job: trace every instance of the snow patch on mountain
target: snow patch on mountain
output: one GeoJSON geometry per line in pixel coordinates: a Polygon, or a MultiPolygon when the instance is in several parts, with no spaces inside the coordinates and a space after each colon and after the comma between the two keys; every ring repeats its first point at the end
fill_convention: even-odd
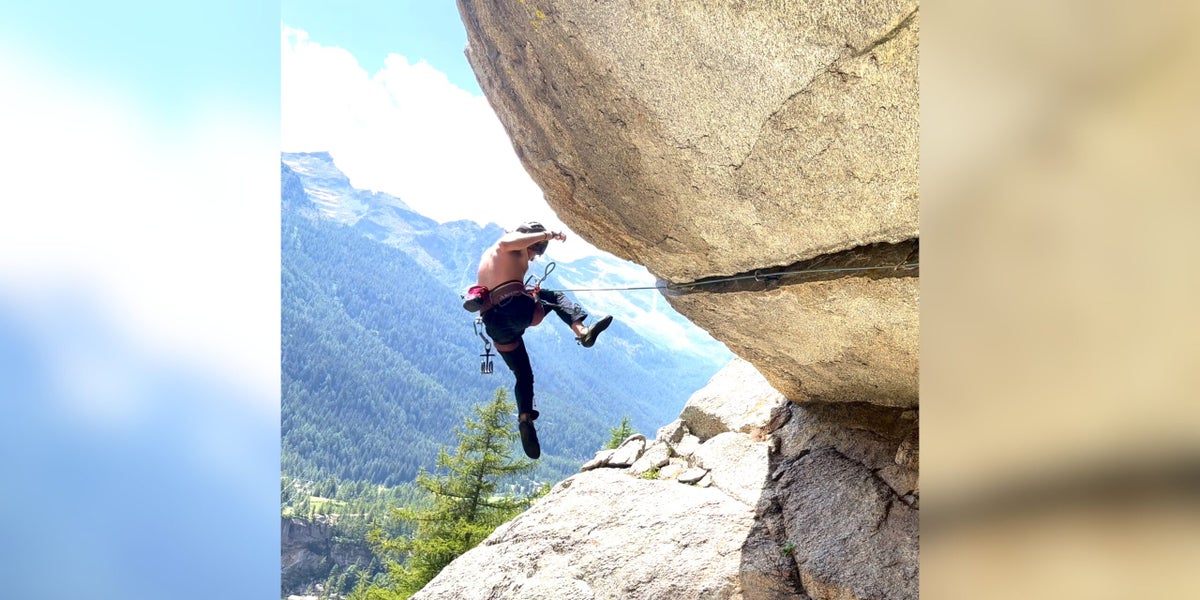
{"type": "Polygon", "coordinates": [[[324,217],[345,224],[354,225],[374,208],[392,207],[411,212],[410,208],[400,199],[387,194],[356,189],[345,175],[336,166],[332,157],[326,152],[283,153],[281,161],[302,178],[305,191],[324,217]]]}
{"type": "Polygon", "coordinates": [[[547,288],[573,290],[568,293],[595,315],[608,314],[615,315],[650,341],[669,350],[696,354],[710,359],[723,361],[733,357],[726,347],[680,315],[669,305],[655,287],[658,282],[643,266],[610,257],[590,257],[577,261],[557,264],[547,288]],[[652,288],[630,290],[624,288],[652,288]]]}

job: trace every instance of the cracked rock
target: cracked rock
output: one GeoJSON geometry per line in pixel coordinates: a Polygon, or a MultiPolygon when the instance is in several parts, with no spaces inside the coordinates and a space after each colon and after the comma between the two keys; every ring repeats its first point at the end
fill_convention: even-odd
{"type": "Polygon", "coordinates": [[[805,588],[814,598],[884,598],[905,600],[918,598],[918,512],[904,502],[866,467],[828,447],[780,465],[782,474],[774,491],[782,507],[787,539],[793,542],[795,559],[805,588]]]}
{"type": "Polygon", "coordinates": [[[640,456],[645,446],[646,438],[640,434],[635,434],[624,441],[613,453],[608,460],[606,466],[613,467],[628,467],[634,464],[640,456]]]}
{"type": "Polygon", "coordinates": [[[677,479],[680,483],[688,484],[692,484],[699,481],[708,474],[708,471],[702,468],[693,467],[686,470],[679,475],[677,479]]]}

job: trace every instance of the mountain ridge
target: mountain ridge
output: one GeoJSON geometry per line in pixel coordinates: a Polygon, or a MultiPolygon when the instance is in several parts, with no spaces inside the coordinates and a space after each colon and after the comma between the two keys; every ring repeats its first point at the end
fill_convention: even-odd
{"type": "MultiPolygon", "coordinates": [[[[452,430],[473,403],[489,397],[499,387],[511,389],[512,376],[501,363],[492,375],[479,375],[481,341],[472,330],[473,315],[462,310],[459,292],[473,279],[478,256],[504,232],[498,225],[479,226],[468,220],[439,224],[402,207],[402,200],[355,191],[323,152],[282,156],[281,236],[283,268],[283,470],[314,479],[329,475],[394,484],[410,480],[420,468],[431,468],[438,447],[453,444],[452,430]]],[[[570,332],[555,319],[526,333],[538,381],[539,426],[545,451],[535,479],[558,479],[571,473],[606,440],[608,430],[628,414],[636,427],[647,432],[676,415],[691,392],[701,387],[725,362],[718,353],[678,353],[641,335],[620,316],[595,349],[579,348],[570,332]]],[[[561,264],[562,273],[597,279],[599,259],[561,264]]],[[[587,298],[579,299],[590,309],[598,308],[587,298]]]]}
{"type": "MultiPolygon", "coordinates": [[[[355,227],[368,237],[402,250],[423,266],[435,272],[439,280],[457,290],[464,290],[475,283],[475,273],[481,252],[506,231],[494,222],[481,227],[469,219],[439,223],[413,210],[399,198],[385,193],[357,190],[337,167],[332,155],[322,152],[281,153],[284,168],[295,176],[296,184],[323,217],[355,227]],[[339,199],[348,205],[338,206],[339,199]],[[464,253],[463,246],[472,250],[464,253]]],[[[648,339],[669,351],[689,352],[702,359],[724,364],[733,356],[725,347],[674,310],[656,289],[626,290],[621,288],[654,286],[658,280],[643,267],[609,255],[589,255],[573,261],[555,261],[553,244],[545,256],[556,265],[545,287],[549,289],[565,289],[594,314],[614,314],[651,332],[655,336],[648,339]],[[573,289],[599,289],[604,291],[572,292],[573,289]]],[[[531,264],[529,275],[540,277],[547,265],[541,261],[531,264]]]]}

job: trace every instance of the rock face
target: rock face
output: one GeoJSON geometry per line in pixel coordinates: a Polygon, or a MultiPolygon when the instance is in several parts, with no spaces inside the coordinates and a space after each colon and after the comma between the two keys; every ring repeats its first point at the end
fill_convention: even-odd
{"type": "Polygon", "coordinates": [[[354,564],[364,569],[372,562],[372,554],[365,542],[338,542],[333,525],[325,515],[318,515],[315,520],[281,517],[281,587],[284,594],[300,591],[311,585],[324,581],[335,567],[345,570],[354,564]]]}
{"type": "Polygon", "coordinates": [[[748,363],[742,360],[735,359],[721,371],[721,376],[712,378],[706,386],[692,395],[681,413],[680,421],[687,423],[687,431],[705,440],[729,431],[758,435],[766,423],[770,422],[773,415],[783,409],[787,399],[764,381],[763,376],[748,363]],[[747,395],[750,390],[761,392],[758,396],[747,395]]]}
{"type": "Polygon", "coordinates": [[[588,462],[581,473],[444,571],[420,597],[741,598],[916,599],[919,495],[917,412],[919,402],[918,49],[919,15],[915,0],[737,2],[716,1],[458,0],[468,37],[467,57],[521,160],[561,220],[595,246],[645,266],[668,286],[664,294],[672,305],[747,362],[736,361],[691,400],[678,421],[662,428],[654,440],[635,439],[588,462]],[[740,506],[750,511],[749,526],[730,507],[740,506]]]}
{"type": "Polygon", "coordinates": [[[878,242],[896,242],[917,237],[918,90],[917,85],[917,2],[909,0],[871,0],[856,3],[719,1],[614,3],[585,0],[529,0],[522,2],[459,1],[468,36],[468,58],[524,163],[564,222],[597,246],[636,262],[672,282],[743,272],[770,265],[786,265],[824,254],[878,242]]]}
{"type": "Polygon", "coordinates": [[[787,539],[793,543],[804,589],[814,598],[918,598],[918,518],[916,509],[903,502],[890,487],[861,464],[830,448],[821,448],[782,464],[777,471],[779,481],[775,493],[780,502],[787,539]]]}
{"type": "Polygon", "coordinates": [[[309,521],[304,519],[281,517],[281,584],[284,592],[293,591],[309,583],[321,580],[329,574],[332,564],[329,553],[332,537],[331,526],[325,521],[309,521]]]}
{"type": "Polygon", "coordinates": [[[754,510],[716,490],[686,486],[672,482],[640,480],[615,469],[601,469],[570,477],[522,515],[497,529],[481,545],[452,562],[414,598],[452,598],[456,599],[513,598],[554,600],[600,598],[731,598],[737,587],[737,561],[714,561],[713,557],[737,555],[754,524],[754,510]]]}
{"type": "MultiPolygon", "coordinates": [[[[919,402],[919,279],[899,270],[820,280],[813,276],[781,277],[779,281],[736,283],[705,287],[689,293],[666,293],[672,306],[721,341],[734,353],[753,364],[783,394],[794,401],[865,402],[897,407],[916,407],[919,402]]],[[[904,264],[915,257],[915,244],[892,246],[885,252],[891,264],[904,264]]],[[[828,261],[822,266],[859,264],[854,260],[828,261]]]]}
{"type": "MultiPolygon", "coordinates": [[[[642,265],[672,284],[700,283],[701,279],[816,268],[879,267],[918,263],[918,9],[913,0],[868,0],[852,3],[798,2],[594,2],[590,0],[524,0],[517,2],[458,1],[468,36],[468,58],[523,163],[561,219],[593,245],[642,265]]],[[[910,267],[897,271],[836,271],[831,277],[760,280],[733,293],[679,285],[668,297],[675,308],[752,363],[789,399],[917,405],[917,269],[910,267]]]]}
{"type": "MultiPolygon", "coordinates": [[[[877,598],[905,600],[918,598],[918,489],[916,471],[905,464],[914,451],[909,440],[916,430],[915,411],[857,403],[811,403],[799,406],[786,401],[761,378],[748,377],[746,364],[735,362],[718,374],[706,389],[731,389],[732,399],[778,398],[749,423],[741,414],[724,421],[705,414],[697,422],[721,431],[702,442],[688,431],[692,425],[686,418],[663,428],[654,441],[632,435],[619,449],[600,452],[579,474],[563,482],[528,511],[498,529],[479,546],[452,562],[414,598],[435,599],[565,598],[642,599],[670,598],[851,600],[877,598]],[[616,464],[607,460],[617,454],[626,455],[616,464]]],[[[701,390],[692,398],[703,405],[708,392],[701,390]]],[[[702,415],[690,402],[684,414],[702,415]]]]}

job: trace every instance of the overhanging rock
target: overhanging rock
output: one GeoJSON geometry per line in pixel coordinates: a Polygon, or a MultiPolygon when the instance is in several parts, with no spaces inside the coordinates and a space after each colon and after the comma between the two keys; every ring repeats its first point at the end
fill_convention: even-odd
{"type": "Polygon", "coordinates": [[[562,220],[595,246],[643,265],[663,279],[680,282],[788,264],[853,247],[918,238],[918,14],[915,0],[870,0],[852,3],[788,2],[663,1],[632,3],[583,0],[530,0],[518,2],[459,0],[468,38],[467,56],[524,165],[562,220]]]}
{"type": "Polygon", "coordinates": [[[771,291],[722,294],[695,294],[669,299],[673,306],[744,359],[754,364],[774,387],[793,401],[866,402],[887,406],[915,407],[919,404],[918,301],[919,284],[916,278],[872,280],[859,279],[783,287],[771,291]]]}
{"type": "Polygon", "coordinates": [[[694,287],[680,286],[664,293],[673,307],[756,367],[773,387],[793,401],[862,402],[898,407],[919,406],[919,280],[915,266],[920,260],[916,242],[896,244],[882,244],[821,257],[779,269],[757,271],[753,277],[708,285],[702,280],[694,287]]]}
{"type": "MultiPolygon", "coordinates": [[[[458,1],[468,38],[467,57],[522,162],[560,218],[594,246],[643,265],[662,280],[676,284],[782,268],[827,258],[915,245],[918,238],[918,8],[911,0],[870,0],[855,3],[797,2],[594,2],[590,0],[526,0],[518,2],[458,1]]],[[[915,270],[891,275],[844,274],[757,290],[703,291],[669,297],[676,309],[749,361],[791,400],[862,401],[891,406],[916,406],[918,283],[915,270]]]]}

